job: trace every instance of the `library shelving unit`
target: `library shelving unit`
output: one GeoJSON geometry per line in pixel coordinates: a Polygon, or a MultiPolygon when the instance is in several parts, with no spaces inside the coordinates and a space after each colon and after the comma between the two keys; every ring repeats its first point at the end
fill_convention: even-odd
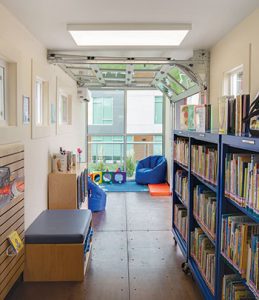
{"type": "MultiPolygon", "coordinates": [[[[175,241],[179,245],[186,262],[182,264],[183,271],[186,273],[191,272],[199,286],[206,300],[207,299],[220,299],[218,294],[219,288],[217,263],[219,256],[220,229],[218,225],[219,198],[220,192],[219,178],[221,142],[221,136],[213,133],[200,133],[176,130],[173,134],[173,141],[174,145],[173,156],[174,156],[172,168],[173,180],[173,207],[172,205],[173,214],[172,218],[173,220],[172,229],[175,241]],[[200,228],[205,236],[208,238],[215,254],[214,262],[215,266],[215,273],[209,283],[199,262],[192,252],[191,245],[191,236],[195,228],[200,228]],[[197,186],[202,186],[208,192],[213,194],[216,201],[215,221],[215,233],[213,234],[206,225],[193,210],[194,206],[194,188],[197,186]],[[192,150],[195,145],[201,145],[217,151],[217,157],[214,176],[215,178],[214,182],[208,178],[197,173],[192,167],[194,163],[192,155],[192,150]],[[175,223],[175,205],[179,205],[177,204],[184,204],[187,209],[188,228],[187,240],[184,240],[175,223]],[[177,191],[176,182],[176,174],[178,170],[182,170],[187,174],[188,180],[188,198],[183,202],[177,191]],[[188,163],[184,164],[175,156],[176,148],[175,143],[180,140],[186,141],[188,152],[188,163]]],[[[198,160],[198,164],[203,163],[198,160]]]]}
{"type": "MultiPolygon", "coordinates": [[[[224,214],[236,214],[241,215],[249,217],[252,222],[259,224],[259,214],[256,213],[250,208],[245,205],[241,205],[236,201],[234,197],[226,193],[225,184],[226,186],[226,180],[225,176],[226,168],[226,163],[225,163],[227,155],[235,153],[242,155],[247,154],[252,154],[259,155],[259,138],[226,135],[222,135],[221,153],[222,157],[221,162],[220,195],[220,202],[219,217],[221,220],[224,214]]],[[[219,261],[218,262],[219,275],[221,279],[224,274],[234,273],[239,274],[242,281],[252,293],[254,295],[255,299],[259,299],[259,294],[256,290],[250,283],[246,281],[244,273],[242,277],[240,270],[223,252],[221,252],[219,261]]],[[[222,281],[220,281],[219,290],[222,291],[222,281]]],[[[222,227],[221,221],[219,226],[222,227]]],[[[220,232],[222,229],[220,227],[220,232]]]]}
{"type": "MultiPolygon", "coordinates": [[[[222,284],[224,275],[240,273],[239,269],[232,262],[221,250],[222,236],[222,220],[224,215],[229,214],[235,214],[249,217],[249,221],[254,222],[255,226],[259,223],[259,215],[249,208],[239,205],[235,198],[226,195],[225,190],[225,169],[226,157],[229,153],[250,154],[259,154],[259,139],[254,138],[215,134],[213,133],[200,133],[176,130],[173,133],[173,141],[172,188],[173,192],[172,211],[172,230],[175,241],[179,246],[185,259],[182,268],[185,273],[191,273],[198,284],[202,292],[205,299],[213,299],[217,300],[222,299],[222,284]],[[208,265],[202,267],[195,255],[195,250],[200,250],[200,243],[197,248],[197,242],[199,243],[201,238],[205,240],[204,244],[210,245],[206,249],[206,259],[213,255],[213,262],[209,261],[213,267],[214,272],[204,271],[208,265]],[[202,199],[208,197],[208,203],[213,203],[214,207],[214,214],[212,213],[212,206],[207,206],[207,219],[204,222],[204,207],[197,207],[199,191],[206,194],[202,199]],[[183,237],[182,231],[179,227],[179,217],[184,217],[187,212],[187,236],[183,237]],[[213,180],[211,180],[211,161],[213,156],[218,158],[212,162],[215,168],[213,172],[213,180]],[[202,174],[200,171],[204,165],[204,158],[208,167],[202,174]],[[184,193],[186,199],[183,199],[181,193],[184,193]],[[185,214],[179,212],[179,210],[185,210],[185,214]],[[215,219],[212,227],[211,219],[215,219]],[[195,233],[199,234],[197,240],[195,233]],[[182,190],[187,188],[187,192],[182,190]]],[[[258,292],[244,278],[244,274],[240,275],[240,280],[254,295],[254,299],[259,299],[258,292]]]]}

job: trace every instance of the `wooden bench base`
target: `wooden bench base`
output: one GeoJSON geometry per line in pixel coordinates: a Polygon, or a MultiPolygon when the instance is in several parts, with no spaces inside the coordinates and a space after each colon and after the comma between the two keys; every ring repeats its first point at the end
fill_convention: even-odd
{"type": "Polygon", "coordinates": [[[25,244],[25,261],[24,280],[27,281],[83,281],[86,269],[87,264],[89,259],[90,251],[84,256],[84,244],[25,244]]]}

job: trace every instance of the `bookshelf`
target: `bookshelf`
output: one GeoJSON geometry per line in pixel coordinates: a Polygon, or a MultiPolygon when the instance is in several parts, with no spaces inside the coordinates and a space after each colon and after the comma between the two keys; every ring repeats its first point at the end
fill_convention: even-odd
{"type": "MultiPolygon", "coordinates": [[[[235,214],[239,216],[248,217],[249,221],[254,223],[254,224],[258,229],[259,221],[259,214],[254,211],[251,207],[248,207],[249,204],[239,200],[244,198],[236,195],[226,190],[226,186],[228,181],[227,165],[228,157],[236,155],[240,157],[244,160],[251,155],[259,155],[259,139],[255,138],[240,136],[222,135],[221,151],[222,153],[221,165],[220,194],[220,203],[219,218],[222,220],[226,214],[235,214]]],[[[259,294],[251,283],[247,281],[246,274],[244,274],[244,270],[240,270],[240,266],[235,262],[221,249],[218,249],[221,251],[218,265],[220,278],[229,273],[237,274],[242,282],[251,292],[254,296],[254,299],[259,299],[259,294]]],[[[222,228],[222,221],[219,225],[220,227],[221,235],[223,235],[222,228]]],[[[220,281],[219,291],[222,291],[222,281],[220,281]]],[[[239,190],[238,190],[236,194],[244,192],[239,190]]],[[[236,172],[232,172],[232,176],[236,172]]],[[[233,187],[233,181],[232,183],[232,189],[233,187]]]]}
{"type": "MultiPolygon", "coordinates": [[[[225,181],[225,171],[227,158],[231,158],[233,153],[235,158],[242,154],[238,165],[240,169],[240,161],[248,160],[247,155],[252,154],[259,154],[259,140],[254,138],[216,134],[212,133],[200,133],[177,130],[173,132],[173,142],[174,146],[173,153],[172,175],[173,180],[172,185],[173,194],[172,209],[173,213],[172,220],[172,231],[174,235],[175,242],[179,245],[185,260],[182,266],[184,272],[187,273],[191,272],[199,286],[203,294],[205,299],[222,299],[223,285],[231,277],[238,281],[243,286],[250,290],[255,300],[259,298],[254,286],[248,283],[243,273],[234,261],[229,258],[226,254],[222,252],[222,240],[224,232],[222,232],[222,223],[227,214],[237,214],[253,223],[254,228],[259,230],[257,226],[259,218],[258,214],[253,207],[248,207],[244,204],[244,200],[240,203],[233,194],[229,194],[225,193],[225,187],[231,179],[231,188],[233,188],[233,181],[237,185],[236,190],[245,195],[246,189],[240,189],[238,183],[241,181],[234,181],[229,177],[226,185],[225,181]],[[176,206],[183,205],[187,210],[187,214],[188,232],[186,241],[183,237],[175,223],[176,206]],[[179,174],[184,174],[184,171],[188,180],[187,184],[188,190],[188,199],[182,199],[182,195],[179,191],[179,174]],[[204,265],[204,260],[198,260],[200,249],[206,254],[206,265],[204,265]],[[215,217],[215,223],[211,223],[215,217]],[[204,165],[209,167],[203,169],[204,165]]],[[[247,180],[247,174],[242,170],[243,177],[243,180],[247,180]]],[[[254,199],[249,199],[249,204],[254,203],[254,199]]],[[[259,155],[258,156],[258,168],[259,170],[259,155]]],[[[232,167],[236,165],[232,162],[232,167]]],[[[249,166],[249,164],[244,164],[244,166],[249,166]]],[[[256,192],[254,189],[252,195],[256,192]]],[[[255,161],[256,157],[251,161],[255,161]]]]}

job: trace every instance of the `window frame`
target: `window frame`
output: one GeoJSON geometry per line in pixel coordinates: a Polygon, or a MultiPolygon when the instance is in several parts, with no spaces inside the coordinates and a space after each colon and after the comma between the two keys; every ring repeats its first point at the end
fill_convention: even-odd
{"type": "Polygon", "coordinates": [[[69,96],[65,93],[62,90],[59,95],[59,124],[62,125],[68,125],[69,123],[69,96]],[[64,109],[66,106],[66,111],[65,109],[66,114],[66,118],[64,118],[64,109]],[[64,101],[66,102],[65,107],[64,105],[64,101]]]}
{"type": "Polygon", "coordinates": [[[244,66],[242,65],[240,65],[226,72],[224,78],[223,91],[223,95],[226,96],[233,96],[235,97],[243,93],[244,72],[244,66]],[[238,84],[237,82],[237,78],[239,74],[243,74],[242,75],[241,85],[240,83],[241,88],[238,92],[237,88],[238,84]]]}
{"type": "Polygon", "coordinates": [[[164,99],[162,95],[160,96],[155,96],[154,99],[154,124],[160,125],[163,124],[163,107],[164,101],[163,101],[164,99]],[[156,120],[158,119],[157,114],[158,116],[157,112],[158,114],[157,104],[160,104],[161,105],[160,110],[161,108],[161,120],[156,120]]]}
{"type": "Polygon", "coordinates": [[[112,126],[113,124],[113,108],[114,101],[113,97],[93,97],[93,105],[92,120],[93,126],[112,126]],[[107,99],[111,100],[111,110],[112,114],[111,119],[104,119],[104,109],[105,111],[104,104],[104,100],[105,100],[107,99]],[[102,119],[102,123],[95,122],[95,105],[98,104],[94,102],[97,100],[99,100],[102,107],[101,108],[102,115],[101,117],[102,119]],[[104,121],[111,121],[111,123],[109,124],[105,124],[104,121]]]}
{"type": "Polygon", "coordinates": [[[8,125],[8,113],[7,96],[7,63],[3,60],[0,59],[0,68],[4,69],[3,70],[3,98],[1,102],[0,100],[0,113],[2,113],[2,117],[0,114],[0,126],[4,126],[8,125]],[[2,109],[1,107],[2,105],[2,109]]]}
{"type": "Polygon", "coordinates": [[[42,78],[38,77],[36,77],[35,84],[35,124],[38,128],[39,127],[44,125],[44,97],[43,93],[44,85],[43,87],[44,82],[42,78]],[[38,90],[37,86],[39,83],[40,89],[40,99],[38,99],[38,90]],[[39,100],[41,101],[38,101],[39,100]]]}

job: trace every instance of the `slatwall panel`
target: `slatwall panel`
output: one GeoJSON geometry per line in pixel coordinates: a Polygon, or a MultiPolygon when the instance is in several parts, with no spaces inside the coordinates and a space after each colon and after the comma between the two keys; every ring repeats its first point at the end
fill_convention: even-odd
{"type": "MultiPolygon", "coordinates": [[[[24,249],[16,256],[10,257],[6,255],[6,251],[10,244],[7,239],[8,235],[14,230],[18,232],[23,241],[24,239],[24,193],[19,193],[17,196],[11,199],[2,199],[0,194],[0,300],[4,299],[7,294],[24,269],[24,249]]],[[[24,148],[22,144],[10,144],[8,145],[0,145],[0,167],[8,167],[11,174],[11,179],[15,178],[24,179],[24,148]]]]}

